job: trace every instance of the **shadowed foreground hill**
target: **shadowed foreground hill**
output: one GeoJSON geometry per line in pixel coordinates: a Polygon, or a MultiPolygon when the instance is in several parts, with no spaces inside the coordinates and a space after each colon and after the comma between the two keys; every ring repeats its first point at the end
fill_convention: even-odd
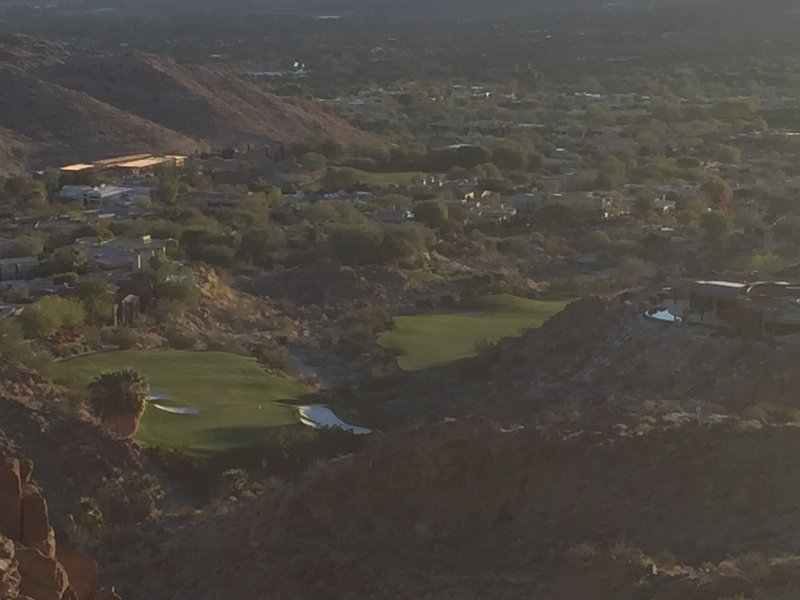
{"type": "Polygon", "coordinates": [[[584,434],[567,439],[527,429],[505,431],[482,420],[471,419],[435,425],[385,437],[364,452],[317,469],[298,482],[262,498],[250,507],[162,538],[163,548],[154,556],[153,540],[143,539],[141,549],[128,550],[109,566],[109,576],[128,599],[301,598],[507,598],[648,599],[793,598],[800,592],[800,558],[797,548],[800,431],[794,428],[749,429],[745,424],[711,427],[690,426],[627,436],[584,434]]]}

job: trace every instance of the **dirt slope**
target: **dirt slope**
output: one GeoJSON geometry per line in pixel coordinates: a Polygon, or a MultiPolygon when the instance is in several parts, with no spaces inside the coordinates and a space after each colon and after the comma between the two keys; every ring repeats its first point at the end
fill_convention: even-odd
{"type": "Polygon", "coordinates": [[[612,439],[588,435],[554,440],[532,430],[503,431],[479,419],[440,424],[384,438],[367,451],[320,468],[297,483],[235,513],[171,535],[155,558],[133,548],[110,567],[109,573],[128,599],[164,600],[182,595],[198,599],[380,598],[403,599],[433,598],[650,599],[791,598],[800,591],[797,546],[800,433],[795,428],[747,430],[690,427],[612,439]]]}

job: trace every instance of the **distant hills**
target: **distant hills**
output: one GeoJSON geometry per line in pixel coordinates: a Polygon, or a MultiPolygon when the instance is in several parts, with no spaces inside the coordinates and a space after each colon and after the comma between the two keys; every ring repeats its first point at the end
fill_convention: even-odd
{"type": "Polygon", "coordinates": [[[20,36],[5,36],[0,39],[0,172],[29,167],[42,167],[66,160],[90,160],[107,154],[135,152],[191,152],[200,148],[269,140],[288,142],[312,137],[333,138],[346,145],[375,144],[375,139],[305,100],[275,96],[256,82],[206,68],[182,66],[169,59],[149,55],[87,56],[68,52],[61,47],[20,36]]]}

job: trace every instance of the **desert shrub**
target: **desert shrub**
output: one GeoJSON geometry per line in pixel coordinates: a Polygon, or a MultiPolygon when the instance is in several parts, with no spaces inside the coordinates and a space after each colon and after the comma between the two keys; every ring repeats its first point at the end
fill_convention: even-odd
{"type": "Polygon", "coordinates": [[[3,296],[4,301],[8,303],[17,304],[28,303],[30,300],[30,292],[28,288],[14,288],[16,289],[11,289],[5,292],[3,296]]]}
{"type": "Polygon", "coordinates": [[[641,278],[648,277],[652,277],[655,273],[655,269],[653,265],[639,258],[631,256],[623,256],[618,263],[616,277],[619,282],[624,285],[635,285],[641,278]]]}
{"type": "Polygon", "coordinates": [[[294,377],[298,377],[299,373],[296,366],[289,356],[277,348],[260,348],[254,351],[254,355],[260,364],[268,370],[279,372],[294,377]]]}
{"type": "Polygon", "coordinates": [[[77,283],[78,279],[78,273],[71,271],[57,274],[52,277],[54,284],[59,285],[63,285],[69,287],[73,287],[77,283]]]}
{"type": "Polygon", "coordinates": [[[56,296],[46,296],[33,305],[25,308],[19,319],[28,338],[40,338],[52,335],[64,328],[77,327],[84,323],[85,311],[80,302],[56,296]]]}
{"type": "Polygon", "coordinates": [[[136,332],[126,328],[115,328],[107,334],[106,338],[109,343],[118,346],[120,349],[125,350],[135,349],[139,347],[139,337],[136,332]]]}
{"type": "Polygon", "coordinates": [[[49,353],[36,347],[32,342],[25,340],[21,324],[13,319],[0,319],[0,355],[19,362],[29,367],[45,372],[52,362],[53,358],[49,353]]]}
{"type": "Polygon", "coordinates": [[[175,349],[184,350],[194,350],[199,348],[200,343],[197,337],[176,326],[169,326],[164,333],[165,338],[168,346],[175,349]]]}

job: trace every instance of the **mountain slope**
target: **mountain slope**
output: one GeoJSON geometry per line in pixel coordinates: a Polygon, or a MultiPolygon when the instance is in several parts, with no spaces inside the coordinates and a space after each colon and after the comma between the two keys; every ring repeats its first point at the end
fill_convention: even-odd
{"type": "Polygon", "coordinates": [[[72,57],[62,63],[45,67],[38,72],[40,76],[53,82],[88,94],[120,109],[140,116],[174,130],[219,144],[236,143],[267,138],[279,141],[291,141],[313,136],[323,136],[337,139],[346,145],[372,143],[372,137],[356,130],[337,117],[324,112],[305,100],[283,98],[271,93],[256,83],[229,74],[198,66],[186,67],[166,58],[147,55],[123,55],[100,57],[72,57]]]}
{"type": "Polygon", "coordinates": [[[189,153],[201,148],[269,141],[291,142],[313,137],[334,139],[346,146],[377,144],[376,138],[351,126],[341,119],[304,100],[279,97],[256,83],[225,73],[202,67],[182,66],[167,58],[133,55],[111,56],[89,56],[69,51],[61,46],[18,35],[1,35],[0,43],[0,173],[26,167],[41,168],[69,161],[92,160],[110,155],[143,152],[163,153],[170,152],[189,153]]]}
{"type": "Polygon", "coordinates": [[[64,159],[71,160],[92,159],[109,153],[132,152],[190,152],[201,144],[197,140],[108,105],[86,94],[67,89],[36,77],[17,67],[0,64],[0,127],[18,142],[19,161],[35,166],[47,166],[64,159]]]}

